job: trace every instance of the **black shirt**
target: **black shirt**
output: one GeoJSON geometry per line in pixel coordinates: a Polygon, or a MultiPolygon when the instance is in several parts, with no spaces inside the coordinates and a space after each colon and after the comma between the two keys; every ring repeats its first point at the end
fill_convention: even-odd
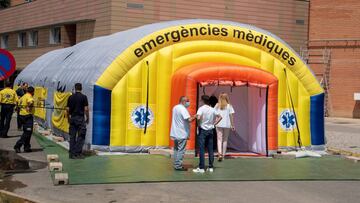
{"type": "Polygon", "coordinates": [[[79,92],[76,92],[76,93],[70,96],[67,103],[67,107],[69,108],[69,115],[70,113],[71,117],[78,116],[84,116],[84,112],[85,106],[88,106],[88,101],[87,96],[86,96],[79,92]]]}

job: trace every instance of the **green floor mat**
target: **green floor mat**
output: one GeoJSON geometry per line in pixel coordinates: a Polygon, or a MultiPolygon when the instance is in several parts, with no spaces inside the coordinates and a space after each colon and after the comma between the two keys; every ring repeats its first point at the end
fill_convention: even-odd
{"type": "MultiPolygon", "coordinates": [[[[215,161],[215,169],[213,173],[198,174],[194,174],[191,168],[184,172],[174,171],[172,167],[172,160],[167,157],[159,155],[123,155],[101,156],[94,156],[88,157],[82,160],[73,160],[68,158],[68,152],[64,149],[51,141],[41,136],[35,136],[40,144],[44,149],[46,154],[51,154],[55,153],[60,156],[60,160],[63,164],[63,170],[69,174],[69,180],[70,184],[88,184],[111,183],[148,182],[196,181],[240,181],[279,180],[360,180],[360,164],[356,163],[334,156],[327,156],[320,158],[305,158],[288,160],[265,158],[246,158],[228,159],[222,162],[215,161]]],[[[198,159],[194,159],[185,159],[184,164],[190,167],[197,167],[198,159]]]]}

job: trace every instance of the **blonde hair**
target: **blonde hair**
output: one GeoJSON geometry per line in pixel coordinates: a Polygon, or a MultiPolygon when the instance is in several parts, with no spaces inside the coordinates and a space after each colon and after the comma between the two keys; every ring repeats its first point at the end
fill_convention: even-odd
{"type": "Polygon", "coordinates": [[[222,111],[223,110],[227,107],[228,104],[230,104],[229,97],[226,93],[221,93],[219,96],[219,103],[218,101],[219,107],[222,111]]]}

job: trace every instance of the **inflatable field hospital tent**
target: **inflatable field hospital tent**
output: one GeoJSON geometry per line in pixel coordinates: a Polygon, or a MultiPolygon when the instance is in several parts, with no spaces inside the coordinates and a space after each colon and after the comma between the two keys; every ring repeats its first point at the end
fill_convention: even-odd
{"type": "MultiPolygon", "coordinates": [[[[52,51],[40,57],[26,67],[16,79],[16,84],[27,82],[36,88],[35,97],[37,102],[36,115],[38,122],[52,128],[54,132],[67,136],[69,125],[63,110],[76,82],[83,83],[83,92],[89,99],[91,122],[88,127],[86,141],[92,148],[106,151],[143,152],[153,148],[168,148],[172,146],[169,134],[171,123],[171,108],[178,103],[180,95],[189,96],[191,104],[188,110],[192,116],[200,104],[199,99],[203,94],[218,96],[222,92],[228,93],[235,112],[235,123],[236,131],[232,133],[229,139],[229,148],[236,152],[249,152],[261,155],[269,155],[279,149],[302,146],[316,148],[321,148],[324,144],[324,91],[309,68],[289,46],[278,37],[266,31],[253,26],[234,22],[213,20],[178,20],[147,25],[114,34],[85,41],[71,47],[52,51]]],[[[196,123],[191,125],[191,134],[187,147],[195,150],[196,136],[196,123]]]]}

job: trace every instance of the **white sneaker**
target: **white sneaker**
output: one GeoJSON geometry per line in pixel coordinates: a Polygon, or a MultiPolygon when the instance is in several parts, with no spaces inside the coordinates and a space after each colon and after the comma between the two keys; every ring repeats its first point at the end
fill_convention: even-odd
{"type": "Polygon", "coordinates": [[[192,170],[194,171],[192,172],[197,173],[203,173],[206,171],[203,169],[197,168],[192,170]]]}
{"type": "Polygon", "coordinates": [[[205,171],[209,172],[213,172],[215,170],[212,168],[207,168],[207,170],[205,171]]]}

